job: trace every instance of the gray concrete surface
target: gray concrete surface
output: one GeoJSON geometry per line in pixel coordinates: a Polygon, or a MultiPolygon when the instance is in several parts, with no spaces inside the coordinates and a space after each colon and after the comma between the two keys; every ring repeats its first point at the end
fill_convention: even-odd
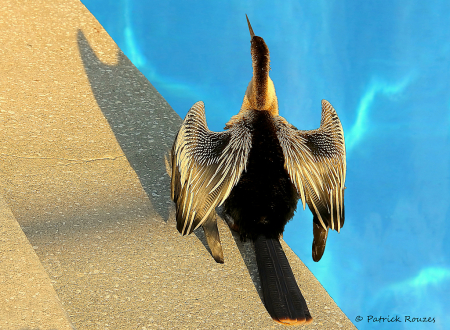
{"type": "Polygon", "coordinates": [[[73,329],[67,316],[60,302],[47,274],[30,244],[3,198],[0,195],[0,329],[73,329]]]}
{"type": "MultiPolygon", "coordinates": [[[[39,0],[23,3],[7,0],[2,2],[0,18],[0,57],[1,61],[0,92],[0,192],[30,244],[20,244],[23,254],[32,246],[72,324],[78,329],[259,329],[285,328],[271,321],[261,301],[256,264],[250,244],[241,243],[220,220],[219,227],[224,249],[225,262],[222,266],[212,260],[201,230],[188,237],[181,237],[175,228],[174,209],[169,197],[169,177],[165,174],[164,155],[171,145],[181,120],[154,88],[130,62],[86,8],[77,0],[39,0]]],[[[306,329],[355,329],[352,324],[306,267],[283,242],[287,255],[315,321],[306,329]]],[[[9,247],[1,240],[0,253],[5,254],[9,247]]],[[[0,299],[0,310],[13,305],[0,299]]],[[[54,318],[61,311],[55,301],[54,318]]],[[[21,239],[20,229],[16,228],[17,241],[21,239]]],[[[29,327],[47,329],[47,324],[29,327]]],[[[10,284],[2,282],[0,291],[10,284]]],[[[2,263],[15,261],[5,257],[2,263]]],[[[21,329],[16,326],[4,329],[21,329]]]]}

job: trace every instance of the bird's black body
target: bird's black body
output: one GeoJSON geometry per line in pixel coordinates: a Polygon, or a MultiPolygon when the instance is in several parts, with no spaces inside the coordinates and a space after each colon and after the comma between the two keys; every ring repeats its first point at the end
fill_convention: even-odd
{"type": "Polygon", "coordinates": [[[262,234],[268,238],[279,238],[283,232],[285,225],[293,216],[297,206],[298,194],[288,175],[284,165],[284,158],[282,149],[276,135],[276,129],[271,115],[267,111],[250,110],[252,113],[250,122],[245,122],[252,134],[252,143],[247,165],[238,183],[232,190],[224,205],[224,213],[230,216],[238,228],[242,239],[248,238],[255,239],[262,234]]]}
{"type": "Polygon", "coordinates": [[[256,258],[259,272],[265,305],[269,313],[277,322],[294,324],[313,321],[304,298],[298,287],[291,268],[279,240],[286,224],[294,215],[299,197],[297,191],[286,170],[283,151],[277,136],[277,130],[272,116],[268,111],[249,110],[245,123],[246,127],[251,134],[251,146],[246,167],[236,185],[231,191],[224,204],[224,212],[232,222],[232,227],[239,231],[242,240],[249,238],[254,242],[256,258]]]}

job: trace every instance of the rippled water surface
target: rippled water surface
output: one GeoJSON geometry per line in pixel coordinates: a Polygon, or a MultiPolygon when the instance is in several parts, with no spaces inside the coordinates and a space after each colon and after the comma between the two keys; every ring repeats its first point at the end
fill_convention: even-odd
{"type": "Polygon", "coordinates": [[[271,76],[276,88],[281,115],[301,130],[319,127],[321,99],[327,99],[336,109],[344,128],[347,149],[346,222],[340,233],[330,232],[325,255],[318,264],[311,259],[312,219],[310,211],[299,210],[286,229],[284,238],[319,280],[337,303],[359,329],[448,329],[450,298],[450,139],[450,1],[277,1],[122,1],[82,0],[125,53],[182,117],[197,100],[204,100],[210,129],[221,130],[227,120],[239,110],[246,87],[251,77],[250,39],[245,14],[250,18],[255,34],[264,38],[271,52],[271,76]],[[416,318],[434,318],[434,323],[407,322],[416,318]],[[376,322],[368,321],[369,315],[392,319],[376,322]]]}

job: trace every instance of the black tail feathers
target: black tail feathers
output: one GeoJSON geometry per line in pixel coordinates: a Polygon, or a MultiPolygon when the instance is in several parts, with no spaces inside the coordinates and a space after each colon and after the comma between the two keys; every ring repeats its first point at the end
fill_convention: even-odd
{"type": "Polygon", "coordinates": [[[294,275],[284,252],[278,239],[274,238],[270,239],[260,234],[254,242],[257,262],[263,293],[264,303],[267,310],[273,319],[278,322],[287,325],[299,324],[312,322],[312,318],[307,306],[306,302],[296,282],[294,275]]]}

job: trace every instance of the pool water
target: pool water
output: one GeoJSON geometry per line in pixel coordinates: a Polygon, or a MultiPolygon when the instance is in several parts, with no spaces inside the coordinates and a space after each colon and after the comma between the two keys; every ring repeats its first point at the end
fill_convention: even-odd
{"type": "Polygon", "coordinates": [[[344,128],[347,152],[347,174],[345,198],[346,222],[340,233],[330,232],[325,253],[320,263],[314,263],[311,256],[312,232],[312,214],[300,208],[286,228],[284,239],[314,274],[358,329],[445,329],[450,320],[450,254],[450,1],[393,0],[387,1],[267,1],[206,1],[82,0],[130,59],[182,117],[196,101],[204,100],[209,129],[220,131],[231,116],[238,112],[251,75],[250,40],[245,14],[249,17],[256,35],[264,37],[271,53],[271,77],[275,84],[281,115],[299,129],[314,129],[320,125],[321,100],[326,99],[335,107],[344,128]],[[427,318],[431,322],[418,322],[415,318],[427,318]]]}

